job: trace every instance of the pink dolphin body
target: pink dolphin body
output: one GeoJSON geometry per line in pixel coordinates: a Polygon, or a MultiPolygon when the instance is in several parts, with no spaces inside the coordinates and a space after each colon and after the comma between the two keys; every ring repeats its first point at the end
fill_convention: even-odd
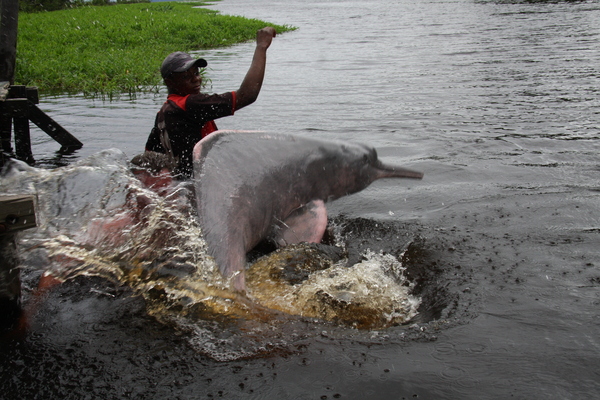
{"type": "Polygon", "coordinates": [[[259,132],[237,132],[219,131],[208,136],[197,143],[194,149],[194,182],[196,193],[198,215],[209,253],[215,260],[224,277],[230,278],[234,289],[245,291],[245,276],[246,254],[264,239],[271,238],[278,246],[303,242],[320,242],[327,226],[326,202],[363,190],[377,179],[394,177],[421,179],[422,173],[399,167],[387,166],[380,162],[374,149],[363,145],[341,142],[325,141],[290,135],[259,132]]]}

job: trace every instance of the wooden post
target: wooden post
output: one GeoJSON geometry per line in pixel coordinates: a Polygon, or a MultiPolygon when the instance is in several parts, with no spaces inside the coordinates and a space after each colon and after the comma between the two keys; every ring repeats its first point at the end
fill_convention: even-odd
{"type": "Polygon", "coordinates": [[[17,247],[14,234],[4,234],[0,236],[0,329],[10,328],[16,320],[20,314],[21,308],[21,292],[20,275],[18,267],[17,247]]]}
{"type": "Polygon", "coordinates": [[[9,99],[5,100],[4,105],[5,109],[12,114],[14,127],[15,151],[17,158],[30,164],[34,164],[34,159],[32,154],[31,147],[27,94],[25,86],[11,86],[9,92],[9,99]]]}
{"type": "Polygon", "coordinates": [[[21,290],[18,253],[16,239],[16,233],[21,230],[31,228],[36,226],[34,207],[34,196],[11,195],[13,196],[0,195],[0,328],[10,328],[20,314],[21,306],[21,290]]]}
{"type": "MultiPolygon", "coordinates": [[[[16,50],[18,26],[18,0],[0,0],[0,102],[6,99],[10,85],[14,82],[14,73],[16,57],[16,50]]],[[[2,108],[0,104],[0,152],[10,154],[12,153],[11,138],[12,118],[1,110],[2,108]]],[[[3,153],[0,157],[0,167],[4,164],[5,155],[3,153]]]]}
{"type": "MultiPolygon", "coordinates": [[[[31,149],[31,143],[29,121],[34,123],[62,146],[61,151],[69,151],[81,148],[83,144],[36,106],[39,102],[37,88],[14,85],[14,76],[16,53],[18,18],[18,0],[0,0],[0,116],[0,151],[12,155],[11,136],[11,129],[14,129],[15,147],[15,153],[17,158],[31,164],[35,162],[31,149]]],[[[3,154],[0,158],[0,164],[4,156],[3,154]]]]}
{"type": "Polygon", "coordinates": [[[12,153],[13,150],[11,142],[12,118],[6,113],[0,112],[0,142],[1,140],[0,152],[12,153]]]}
{"type": "Polygon", "coordinates": [[[15,152],[17,158],[30,164],[35,162],[32,152],[31,147],[30,130],[27,109],[27,100],[15,99],[13,105],[17,111],[13,118],[15,142],[15,152]]]}
{"type": "Polygon", "coordinates": [[[0,100],[0,131],[2,142],[2,150],[8,153],[12,153],[11,142],[11,120],[15,141],[15,153],[17,158],[31,164],[35,163],[32,155],[29,122],[30,120],[61,145],[61,151],[77,150],[84,145],[65,129],[36,106],[39,101],[37,88],[15,85],[9,86],[8,98],[0,100]]]}
{"type": "Polygon", "coordinates": [[[15,68],[16,52],[18,25],[18,11],[19,7],[18,0],[0,0],[0,81],[8,81],[11,85],[14,81],[14,72],[15,68]]]}

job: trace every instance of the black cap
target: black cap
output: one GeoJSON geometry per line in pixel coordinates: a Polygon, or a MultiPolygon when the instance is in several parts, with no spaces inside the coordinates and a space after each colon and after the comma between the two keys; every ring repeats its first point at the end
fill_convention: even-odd
{"type": "Polygon", "coordinates": [[[172,73],[183,72],[194,66],[201,68],[207,67],[207,61],[201,58],[197,59],[192,58],[188,53],[182,52],[175,52],[168,55],[163,62],[161,68],[161,74],[164,79],[168,78],[172,73]]]}

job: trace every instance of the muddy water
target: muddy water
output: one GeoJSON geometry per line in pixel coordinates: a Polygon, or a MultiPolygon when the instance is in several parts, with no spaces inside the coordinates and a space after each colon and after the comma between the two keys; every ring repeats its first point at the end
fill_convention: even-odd
{"type": "MultiPolygon", "coordinates": [[[[346,399],[415,398],[596,398],[600,393],[599,249],[600,242],[599,115],[600,2],[432,1],[322,1],[318,2],[225,0],[214,6],[223,12],[298,26],[299,30],[277,37],[270,50],[266,83],[257,103],[219,124],[221,128],[284,131],[302,135],[367,142],[377,148],[382,159],[426,172],[424,181],[400,185],[382,180],[360,193],[329,205],[337,235],[351,260],[358,264],[367,250],[393,255],[401,263],[421,305],[409,324],[373,329],[357,329],[342,323],[254,312],[253,318],[229,319],[197,308],[182,317],[180,303],[170,303],[169,313],[157,317],[152,307],[162,296],[134,296],[137,288],[114,279],[78,277],[52,289],[39,304],[29,334],[24,341],[6,343],[3,348],[1,398],[235,398],[346,399]]],[[[41,134],[35,138],[34,153],[42,166],[78,161],[107,148],[117,147],[129,157],[140,151],[161,97],[108,103],[77,98],[44,99],[42,107],[86,144],[80,152],[65,158],[41,134]]],[[[251,43],[200,54],[208,59],[214,92],[236,89],[250,60],[251,43]]],[[[45,262],[24,253],[25,300],[31,300],[45,262]]],[[[174,264],[167,258],[157,263],[164,279],[186,272],[187,259],[174,264]]],[[[117,181],[130,179],[124,171],[101,183],[107,190],[117,181]]],[[[81,221],[64,216],[70,230],[81,221]]]]}

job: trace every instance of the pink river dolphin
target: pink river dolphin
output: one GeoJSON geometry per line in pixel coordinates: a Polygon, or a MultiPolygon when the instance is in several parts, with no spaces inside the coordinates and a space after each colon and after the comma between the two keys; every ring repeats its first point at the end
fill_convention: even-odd
{"type": "Polygon", "coordinates": [[[279,246],[304,242],[320,243],[327,225],[326,202],[363,190],[376,180],[383,178],[405,178],[422,179],[423,173],[400,167],[384,165],[378,158],[375,149],[364,145],[345,142],[327,141],[285,134],[273,134],[262,132],[242,132],[218,131],[202,139],[194,148],[194,182],[199,220],[209,253],[215,260],[223,276],[230,279],[230,284],[236,291],[245,292],[245,278],[246,254],[264,239],[270,239],[279,246]]]}

